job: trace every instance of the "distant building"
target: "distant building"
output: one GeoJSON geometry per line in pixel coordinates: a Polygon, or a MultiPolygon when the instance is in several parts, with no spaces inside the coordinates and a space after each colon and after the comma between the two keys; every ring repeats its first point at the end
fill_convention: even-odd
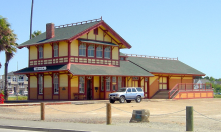
{"type": "MultiPolygon", "coordinates": [[[[14,71],[10,72],[9,72],[7,76],[7,87],[9,92],[10,90],[10,92],[15,94],[18,93],[22,94],[24,92],[22,91],[27,91],[28,87],[28,77],[25,75],[14,75],[13,72],[14,71]]],[[[0,89],[3,90],[4,90],[5,75],[2,75],[2,79],[0,79],[0,89]]]]}

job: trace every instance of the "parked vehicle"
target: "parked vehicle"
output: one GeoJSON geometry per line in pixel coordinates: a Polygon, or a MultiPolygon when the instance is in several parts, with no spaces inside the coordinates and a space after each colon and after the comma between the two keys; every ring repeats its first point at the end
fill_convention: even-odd
{"type": "Polygon", "coordinates": [[[142,98],[144,98],[144,93],[142,88],[138,87],[124,87],[126,88],[122,88],[118,89],[118,91],[114,93],[110,93],[109,95],[109,99],[110,103],[114,103],[115,101],[119,101],[120,103],[124,103],[126,101],[128,103],[132,102],[131,101],[131,100],[135,100],[138,103],[140,103],[142,98]]]}
{"type": "Polygon", "coordinates": [[[26,96],[28,95],[28,91],[23,91],[23,95],[26,96]]]}
{"type": "Polygon", "coordinates": [[[10,96],[14,95],[14,91],[9,91],[8,94],[10,96]]]}

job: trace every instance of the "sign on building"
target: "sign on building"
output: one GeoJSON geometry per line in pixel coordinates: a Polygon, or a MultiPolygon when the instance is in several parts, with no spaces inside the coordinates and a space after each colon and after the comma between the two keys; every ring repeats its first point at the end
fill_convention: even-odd
{"type": "Polygon", "coordinates": [[[34,67],[34,71],[45,70],[46,70],[46,67],[34,67]]]}

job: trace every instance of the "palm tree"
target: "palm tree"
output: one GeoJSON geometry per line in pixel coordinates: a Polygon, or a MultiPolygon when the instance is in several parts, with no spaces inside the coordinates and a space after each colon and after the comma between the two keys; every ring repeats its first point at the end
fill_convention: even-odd
{"type": "Polygon", "coordinates": [[[38,30],[36,32],[35,30],[32,34],[32,38],[33,38],[41,34],[42,32],[38,30]]]}
{"type": "Polygon", "coordinates": [[[4,92],[5,100],[8,100],[8,96],[7,81],[8,65],[9,61],[13,58],[14,54],[17,50],[17,43],[15,41],[17,40],[16,36],[17,35],[12,32],[14,31],[10,29],[10,25],[7,21],[5,17],[4,19],[1,15],[0,18],[0,52],[5,51],[5,85],[4,92]]]}

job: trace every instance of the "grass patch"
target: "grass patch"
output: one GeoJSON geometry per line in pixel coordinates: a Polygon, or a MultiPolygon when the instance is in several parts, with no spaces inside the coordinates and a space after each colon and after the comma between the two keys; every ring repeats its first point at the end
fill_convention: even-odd
{"type": "MultiPolygon", "coordinates": [[[[28,97],[26,96],[18,96],[18,100],[27,100],[28,97]]],[[[8,100],[11,101],[9,100],[13,101],[11,100],[17,100],[17,96],[11,97],[9,95],[8,100]]]]}
{"type": "Polygon", "coordinates": [[[221,95],[214,95],[214,98],[221,98],[221,95]]]}

